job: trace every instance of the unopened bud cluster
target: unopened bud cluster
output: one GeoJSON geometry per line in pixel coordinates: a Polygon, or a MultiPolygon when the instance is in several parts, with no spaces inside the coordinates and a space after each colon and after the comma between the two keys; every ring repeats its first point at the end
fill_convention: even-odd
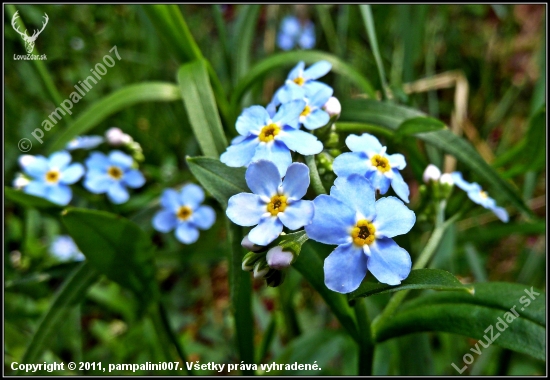
{"type": "Polygon", "coordinates": [[[107,143],[113,146],[124,146],[128,148],[133,158],[138,162],[142,162],[144,159],[143,153],[141,145],[137,142],[133,140],[131,136],[123,132],[120,128],[112,127],[106,131],[105,136],[107,143]]]}
{"type": "Polygon", "coordinates": [[[449,173],[441,173],[440,169],[433,164],[429,164],[426,168],[423,174],[423,178],[424,184],[418,188],[422,198],[422,204],[420,208],[421,210],[418,215],[418,220],[426,220],[435,216],[435,206],[440,202],[448,199],[454,187],[454,183],[449,173]]]}

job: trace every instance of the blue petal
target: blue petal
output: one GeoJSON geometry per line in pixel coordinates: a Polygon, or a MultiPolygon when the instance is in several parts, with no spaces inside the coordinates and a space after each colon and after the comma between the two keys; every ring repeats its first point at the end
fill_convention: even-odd
{"type": "Polygon", "coordinates": [[[370,250],[367,265],[369,270],[379,282],[391,285],[397,285],[409,275],[412,263],[409,253],[404,249],[398,246],[392,239],[386,238],[382,239],[376,239],[374,243],[368,246],[370,250]]]}
{"type": "Polygon", "coordinates": [[[201,187],[195,184],[191,183],[184,186],[181,190],[179,196],[180,202],[181,204],[189,207],[194,210],[203,202],[205,197],[204,192],[201,187]]]}
{"type": "Polygon", "coordinates": [[[91,152],[90,156],[86,159],[85,163],[88,169],[99,169],[106,170],[110,165],[109,159],[102,153],[93,151],[95,152],[91,152]]]}
{"type": "Polygon", "coordinates": [[[74,163],[67,168],[62,171],[61,173],[60,182],[64,184],[72,184],[76,182],[83,176],[84,172],[84,167],[79,163],[74,163]]]}
{"type": "Polygon", "coordinates": [[[201,229],[205,230],[210,228],[214,224],[216,217],[215,212],[212,207],[208,206],[201,206],[193,212],[191,221],[193,225],[194,225],[201,229]]]}
{"type": "Polygon", "coordinates": [[[262,127],[268,124],[270,119],[269,115],[265,108],[261,106],[256,105],[244,109],[240,116],[238,118],[236,124],[236,128],[239,134],[246,136],[253,131],[258,131],[262,129],[262,127]]]}
{"type": "Polygon", "coordinates": [[[356,290],[359,286],[367,273],[367,258],[362,249],[351,243],[339,246],[324,260],[324,265],[325,285],[333,291],[345,294],[356,290]]]}
{"type": "Polygon", "coordinates": [[[351,134],[346,139],[346,144],[351,151],[356,152],[366,152],[379,154],[383,147],[375,136],[365,133],[360,136],[351,134]]]}
{"type": "MultiPolygon", "coordinates": [[[[284,104],[290,102],[294,100],[302,100],[305,96],[306,93],[304,87],[302,87],[292,81],[287,80],[284,86],[277,93],[277,97],[279,102],[284,104]]],[[[299,111],[302,112],[303,108],[299,111]]]]}
{"type": "Polygon", "coordinates": [[[309,99],[309,105],[317,107],[323,107],[332,95],[334,90],[329,86],[321,82],[313,81],[312,80],[311,85],[309,82],[306,86],[306,93],[309,99]],[[311,91],[316,91],[312,93],[311,91]]]}
{"type": "Polygon", "coordinates": [[[389,238],[399,235],[405,234],[410,231],[414,224],[416,219],[414,212],[407,208],[403,203],[403,202],[395,197],[386,197],[378,200],[375,205],[376,215],[373,221],[373,224],[376,230],[375,236],[383,236],[389,238]]]}
{"type": "Polygon", "coordinates": [[[348,176],[354,174],[366,175],[369,168],[368,162],[369,160],[364,152],[350,152],[346,153],[343,153],[336,157],[333,163],[333,169],[334,173],[338,176],[348,176]]]}
{"type": "Polygon", "coordinates": [[[126,188],[121,185],[120,182],[116,181],[109,186],[107,193],[107,195],[110,201],[115,204],[121,204],[126,202],[129,198],[129,194],[126,188]]]}
{"type": "Polygon", "coordinates": [[[51,155],[48,160],[49,162],[49,167],[52,169],[57,169],[61,171],[70,163],[72,159],[70,154],[68,152],[64,151],[59,151],[61,152],[56,152],[51,155]]]}
{"type": "Polygon", "coordinates": [[[37,179],[43,180],[46,173],[49,169],[49,165],[48,161],[45,157],[41,156],[35,156],[25,155],[20,157],[19,162],[22,167],[24,172],[30,176],[37,179]]]}
{"type": "Polygon", "coordinates": [[[504,208],[498,207],[494,207],[491,209],[499,219],[503,222],[507,223],[509,220],[509,216],[507,212],[504,208]]]}
{"type": "Polygon", "coordinates": [[[315,212],[311,223],[305,226],[305,230],[309,238],[325,244],[334,244],[339,245],[351,242],[350,230],[354,227],[356,222],[355,217],[355,211],[337,199],[327,195],[320,195],[314,200],[315,212]]]}
{"type": "Polygon", "coordinates": [[[178,222],[177,218],[174,212],[170,210],[162,210],[157,212],[154,217],[152,221],[153,226],[157,231],[165,233],[169,232],[175,228],[178,222]]]}
{"type": "Polygon", "coordinates": [[[188,223],[181,223],[176,230],[176,238],[181,242],[185,244],[191,244],[197,241],[199,236],[199,232],[197,228],[194,227],[188,223]]]}
{"type": "Polygon", "coordinates": [[[85,179],[84,183],[84,187],[89,191],[93,193],[98,194],[107,192],[109,188],[114,181],[108,175],[104,173],[88,172],[85,179]]]}
{"type": "Polygon", "coordinates": [[[284,212],[277,214],[278,217],[284,225],[291,230],[295,230],[309,224],[314,216],[314,205],[312,201],[302,200],[298,200],[300,201],[295,201],[288,205],[284,212]]]}
{"type": "Polygon", "coordinates": [[[301,28],[300,23],[297,17],[293,16],[287,16],[282,20],[281,25],[281,31],[285,34],[291,36],[297,36],[299,33],[301,28]]]}
{"type": "Polygon", "coordinates": [[[273,122],[283,126],[294,120],[298,119],[300,115],[303,111],[305,107],[306,103],[304,100],[293,100],[293,101],[282,104],[278,111],[273,118],[273,122]]]}
{"type": "Polygon", "coordinates": [[[256,149],[256,153],[252,159],[252,161],[256,161],[264,159],[272,162],[276,165],[279,172],[280,177],[284,176],[288,167],[292,162],[291,154],[288,148],[285,144],[280,141],[277,141],[277,138],[281,135],[279,134],[273,142],[265,143],[260,143],[256,149]]]}
{"type": "Polygon", "coordinates": [[[109,157],[110,163],[114,165],[118,166],[123,169],[129,169],[132,167],[133,161],[132,157],[129,156],[120,151],[116,150],[110,152],[109,157]]]}
{"type": "Polygon", "coordinates": [[[323,144],[313,135],[304,131],[295,129],[291,127],[285,127],[275,138],[279,140],[285,144],[288,149],[295,151],[303,155],[312,155],[317,154],[321,152],[323,148],[323,144]]]}
{"type": "Polygon", "coordinates": [[[478,189],[481,190],[481,187],[476,183],[470,183],[464,180],[461,172],[454,172],[450,174],[453,180],[454,184],[464,191],[468,192],[474,189],[478,189]]]}
{"type": "Polygon", "coordinates": [[[252,163],[248,168],[245,175],[246,182],[251,191],[255,194],[270,198],[276,194],[279,186],[281,185],[281,176],[276,166],[273,162],[265,160],[260,160],[252,163]]]}
{"type": "Polygon", "coordinates": [[[104,138],[100,136],[80,136],[67,144],[66,147],[67,150],[84,149],[90,149],[94,148],[104,142],[104,138]]]}
{"type": "Polygon", "coordinates": [[[179,194],[176,190],[172,189],[167,189],[165,190],[164,190],[161,196],[160,202],[163,207],[173,212],[177,212],[178,210],[182,205],[179,198],[179,194]]]}
{"type": "Polygon", "coordinates": [[[293,80],[297,78],[302,75],[304,70],[305,64],[303,61],[300,61],[290,72],[287,78],[288,79],[293,80]]]}
{"type": "Polygon", "coordinates": [[[248,237],[251,242],[255,244],[266,246],[278,237],[282,231],[283,225],[280,220],[276,217],[270,215],[261,219],[258,225],[249,232],[248,237]]]}
{"type": "Polygon", "coordinates": [[[405,168],[406,167],[406,163],[405,158],[402,154],[394,154],[390,155],[386,155],[386,159],[387,158],[392,169],[396,169],[401,170],[405,168]]]}
{"type": "Polygon", "coordinates": [[[70,201],[72,197],[72,193],[71,188],[65,185],[60,184],[56,186],[50,186],[47,193],[46,198],[52,202],[61,205],[67,205],[70,201]]]}
{"type": "MultiPolygon", "coordinates": [[[[496,202],[491,198],[486,195],[482,196],[482,191],[478,184],[478,187],[474,188],[471,189],[467,194],[470,199],[474,202],[484,207],[484,208],[491,209],[495,207],[496,207],[496,202]]],[[[477,185],[477,182],[473,184],[477,185]]]]}
{"type": "Polygon", "coordinates": [[[229,199],[226,214],[231,221],[236,224],[242,226],[252,226],[258,224],[263,214],[267,213],[267,204],[261,200],[261,197],[255,194],[245,193],[240,193],[233,196],[229,199]]]}
{"type": "Polygon", "coordinates": [[[319,61],[313,65],[308,68],[304,73],[304,79],[308,80],[313,79],[317,79],[325,75],[331,70],[332,66],[328,61],[319,61]]]}
{"type": "Polygon", "coordinates": [[[314,28],[313,23],[309,22],[308,23],[304,29],[304,30],[298,41],[298,44],[304,49],[312,49],[315,45],[316,40],[315,36],[315,32],[314,28]]]}
{"type": "Polygon", "coordinates": [[[278,33],[277,38],[277,44],[279,48],[286,51],[291,50],[294,46],[294,39],[290,36],[284,33],[278,33]]]}
{"type": "Polygon", "coordinates": [[[283,181],[282,186],[283,193],[287,196],[289,200],[297,200],[302,198],[306,193],[310,183],[309,168],[305,164],[299,163],[294,163],[289,166],[287,170],[286,175],[283,181]]]}
{"type": "Polygon", "coordinates": [[[330,195],[341,201],[353,210],[361,214],[360,218],[365,219],[372,220],[375,215],[375,193],[371,183],[364,177],[358,174],[354,174],[348,177],[337,177],[330,191],[330,195]]]}
{"type": "Polygon", "coordinates": [[[48,191],[48,185],[45,183],[41,181],[31,181],[28,185],[23,188],[24,193],[25,193],[39,197],[45,198],[48,191]]]}
{"type": "Polygon", "coordinates": [[[247,138],[243,141],[237,144],[229,146],[226,151],[220,157],[220,161],[227,165],[231,167],[242,167],[248,165],[251,161],[256,151],[256,149],[259,143],[257,136],[252,135],[247,138]]]}
{"type": "Polygon", "coordinates": [[[403,200],[408,203],[409,201],[409,195],[410,193],[408,184],[405,182],[401,174],[398,170],[392,169],[393,173],[393,178],[391,181],[391,186],[397,195],[403,200]]]}
{"type": "Polygon", "coordinates": [[[309,130],[313,130],[325,126],[329,122],[330,118],[329,114],[325,111],[319,108],[315,110],[306,116],[303,122],[304,127],[309,130]]]}
{"type": "Polygon", "coordinates": [[[145,183],[145,179],[143,175],[140,171],[133,169],[126,172],[125,172],[121,180],[127,186],[133,188],[137,188],[141,187],[145,183]]]}
{"type": "Polygon", "coordinates": [[[366,173],[366,178],[371,181],[374,188],[380,192],[380,194],[385,194],[389,188],[391,183],[391,179],[377,169],[372,170],[366,173]]]}

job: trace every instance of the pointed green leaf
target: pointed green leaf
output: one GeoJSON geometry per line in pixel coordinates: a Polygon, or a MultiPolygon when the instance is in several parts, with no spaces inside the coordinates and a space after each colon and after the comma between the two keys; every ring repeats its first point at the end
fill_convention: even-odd
{"type": "Polygon", "coordinates": [[[455,292],[429,294],[405,303],[395,315],[381,322],[373,333],[376,341],[380,342],[395,337],[417,332],[437,331],[454,333],[485,341],[493,335],[493,343],[512,350],[530,355],[541,360],[545,360],[546,330],[546,311],[545,307],[546,293],[526,285],[503,283],[479,283],[474,286],[474,294],[455,292]]]}
{"type": "MultiPolygon", "coordinates": [[[[454,156],[487,181],[496,191],[502,194],[521,211],[530,217],[534,214],[523,201],[521,197],[511,184],[505,180],[484,160],[470,143],[454,134],[449,129],[431,132],[419,133],[416,137],[454,156]]],[[[342,111],[340,119],[343,121],[356,122],[379,125],[395,131],[404,121],[412,118],[425,117],[425,115],[419,111],[385,102],[381,102],[369,99],[355,99],[342,102],[342,111]]]]}
{"type": "Polygon", "coordinates": [[[442,130],[447,128],[445,124],[439,120],[429,117],[416,117],[414,118],[408,119],[401,123],[395,132],[398,136],[402,136],[417,135],[415,134],[430,132],[442,130]]]}
{"type": "Polygon", "coordinates": [[[86,257],[88,262],[99,272],[106,275],[110,279],[132,290],[143,302],[141,306],[145,306],[157,296],[158,292],[155,276],[155,267],[153,259],[154,248],[148,236],[134,223],[120,216],[101,211],[70,208],[62,214],[62,219],[69,233],[81,251],[86,257]]]}
{"type": "Polygon", "coordinates": [[[206,61],[201,59],[181,66],[178,72],[178,82],[186,111],[195,136],[204,155],[217,158],[225,149],[227,145],[227,140],[226,140],[208,75],[206,61]]]}
{"type": "Polygon", "coordinates": [[[49,148],[49,152],[52,152],[64,149],[67,143],[76,137],[89,131],[113,114],[138,103],[160,101],[166,102],[173,101],[181,98],[179,90],[175,84],[162,82],[146,82],[142,83],[129,85],[114,92],[95,102],[82,112],[78,118],[66,129],[61,134],[49,148]]]}
{"type": "Polygon", "coordinates": [[[5,196],[7,199],[25,207],[31,207],[41,209],[59,209],[63,207],[47,200],[46,199],[27,194],[22,191],[7,187],[4,187],[5,196]]]}
{"type": "Polygon", "coordinates": [[[245,178],[246,168],[237,168],[229,167],[216,159],[205,157],[187,157],[188,166],[192,173],[206,190],[211,193],[222,206],[226,207],[229,198],[234,195],[243,192],[250,192],[246,183],[245,178]]]}
{"type": "Polygon", "coordinates": [[[446,271],[438,269],[418,269],[412,270],[409,275],[400,285],[392,286],[378,282],[373,276],[367,276],[367,279],[362,282],[358,289],[348,294],[348,300],[350,301],[360,297],[368,297],[372,295],[395,292],[400,290],[417,289],[428,289],[456,291],[472,291],[472,287],[466,286],[461,283],[450,273],[446,271]]]}

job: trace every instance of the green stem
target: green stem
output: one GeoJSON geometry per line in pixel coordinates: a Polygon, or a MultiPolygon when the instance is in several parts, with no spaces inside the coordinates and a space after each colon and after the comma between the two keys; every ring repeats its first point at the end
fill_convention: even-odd
{"type": "MultiPolygon", "coordinates": [[[[32,62],[34,65],[45,86],[48,93],[55,104],[58,105],[63,102],[63,99],[59,92],[58,92],[53,80],[48,71],[43,60],[33,60],[32,62]]],[[[5,6],[10,18],[12,18],[16,11],[15,5],[10,4],[5,6]]],[[[23,30],[27,30],[21,18],[19,18],[15,21],[21,26],[23,30]]],[[[39,54],[35,46],[33,54],[39,55],[39,54]]],[[[69,122],[72,118],[68,115],[64,116],[69,122]]],[[[24,44],[22,41],[22,47],[24,44]]]]}
{"type": "Polygon", "coordinates": [[[357,299],[354,308],[357,321],[359,336],[358,374],[360,376],[370,376],[372,372],[372,367],[374,352],[374,347],[371,336],[371,327],[366,308],[364,299],[357,299]]]}
{"type": "MultiPolygon", "coordinates": [[[[170,324],[166,310],[163,305],[159,301],[158,306],[158,315],[160,319],[159,321],[167,336],[171,343],[175,348],[178,355],[183,365],[188,362],[186,353],[178,338],[174,332],[170,324]]],[[[186,367],[187,372],[190,376],[194,375],[193,370],[186,367]]]]}
{"type": "Polygon", "coordinates": [[[305,156],[305,160],[310,172],[310,178],[312,187],[317,195],[327,194],[327,192],[323,185],[317,169],[314,155],[308,155],[310,156],[305,156]]]}
{"type": "MultiPolygon", "coordinates": [[[[444,209],[447,202],[443,201],[439,205],[435,228],[423,251],[421,253],[412,268],[413,269],[422,269],[428,264],[439,245],[447,228],[457,220],[460,214],[457,214],[445,222],[443,222],[444,209]]],[[[390,300],[383,311],[377,316],[373,322],[372,327],[375,334],[379,329],[380,324],[385,320],[391,317],[407,295],[409,291],[405,290],[396,293],[390,300]]]]}

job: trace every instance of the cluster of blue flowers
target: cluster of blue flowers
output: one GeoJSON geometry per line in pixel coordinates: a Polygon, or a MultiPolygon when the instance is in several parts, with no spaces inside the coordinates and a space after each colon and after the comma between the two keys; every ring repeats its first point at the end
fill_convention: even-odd
{"type": "Polygon", "coordinates": [[[99,194],[106,193],[109,200],[113,203],[118,204],[125,203],[129,198],[128,188],[138,188],[144,185],[145,179],[141,172],[137,170],[135,161],[132,157],[118,150],[111,151],[108,156],[94,150],[85,161],[86,169],[79,163],[71,163],[72,157],[68,151],[79,149],[93,149],[105,141],[102,136],[81,136],[67,144],[65,150],[53,153],[49,158],[42,156],[23,155],[19,157],[19,162],[24,174],[18,176],[14,182],[14,186],[22,189],[25,193],[43,198],[62,206],[67,205],[72,200],[72,191],[69,185],[73,185],[84,176],[84,187],[92,193],[99,194]]]}
{"type": "Polygon", "coordinates": [[[302,22],[295,16],[287,16],[281,22],[279,31],[277,35],[277,44],[281,49],[286,51],[292,49],[297,45],[304,49],[310,49],[314,47],[316,41],[314,24],[309,19],[302,22]]]}

